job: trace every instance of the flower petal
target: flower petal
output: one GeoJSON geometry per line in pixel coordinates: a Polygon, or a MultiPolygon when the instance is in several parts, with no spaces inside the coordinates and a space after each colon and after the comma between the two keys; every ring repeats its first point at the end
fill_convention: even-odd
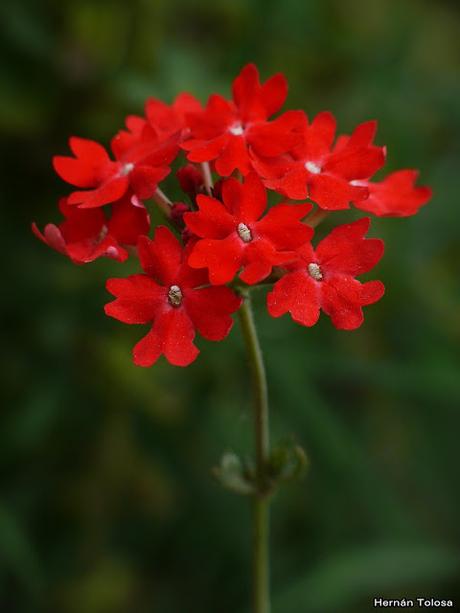
{"type": "Polygon", "coordinates": [[[189,317],[183,308],[171,308],[162,312],[155,321],[151,330],[133,349],[133,357],[136,365],[147,367],[151,366],[163,354],[170,363],[177,366],[187,366],[196,359],[199,351],[193,343],[195,332],[189,317]]]}
{"type": "Polygon", "coordinates": [[[113,204],[111,217],[107,224],[109,232],[121,243],[127,245],[137,245],[138,239],[140,235],[145,235],[149,232],[150,226],[150,218],[148,212],[143,204],[135,205],[131,202],[131,198],[127,197],[113,204]]]}
{"type": "Polygon", "coordinates": [[[310,276],[303,271],[297,271],[284,275],[274,286],[272,291],[267,294],[267,307],[271,316],[278,317],[288,312],[290,313],[293,320],[302,325],[309,327],[313,326],[318,320],[320,312],[319,292],[318,285],[310,276]]]}
{"type": "Polygon", "coordinates": [[[227,210],[222,203],[215,199],[204,195],[198,195],[197,199],[198,211],[185,213],[183,217],[184,221],[191,232],[202,238],[209,238],[222,239],[235,230],[236,224],[234,218],[227,210]]]}
{"type": "Polygon", "coordinates": [[[53,224],[47,224],[44,228],[43,233],[40,231],[35,222],[31,226],[34,234],[44,243],[57,251],[61,253],[66,254],[66,244],[61,231],[57,225],[53,224]]]}
{"type": "Polygon", "coordinates": [[[242,263],[244,249],[244,245],[235,233],[222,240],[206,239],[199,240],[194,246],[188,260],[189,265],[194,268],[207,268],[209,271],[209,278],[212,285],[222,285],[229,282],[233,279],[240,268],[242,263]]]}
{"type": "Polygon", "coordinates": [[[384,251],[384,242],[379,239],[368,239],[364,237],[369,228],[370,218],[363,218],[350,224],[341,225],[333,229],[318,245],[316,252],[319,261],[325,272],[345,274],[355,276],[369,271],[376,265],[383,255],[384,251]]]}
{"type": "Polygon", "coordinates": [[[308,204],[295,205],[279,204],[272,207],[262,219],[255,224],[256,231],[270,240],[277,249],[293,249],[298,247],[312,238],[313,234],[313,229],[300,221],[312,210],[312,205],[308,204]]]}
{"type": "Polygon", "coordinates": [[[247,136],[247,142],[258,156],[272,157],[280,155],[288,151],[293,147],[298,144],[301,137],[296,131],[299,126],[303,113],[299,111],[288,111],[273,121],[264,123],[259,123],[248,129],[247,136]]]}
{"type": "Polygon", "coordinates": [[[182,261],[182,247],[178,240],[169,229],[163,226],[160,226],[155,229],[154,239],[152,240],[145,236],[140,237],[138,243],[138,252],[141,265],[144,271],[149,275],[157,279],[163,285],[169,286],[175,283],[182,261]]]}
{"type": "Polygon", "coordinates": [[[217,158],[225,148],[230,137],[230,134],[225,133],[209,140],[190,139],[181,144],[181,148],[189,152],[187,155],[187,159],[193,162],[200,162],[211,161],[217,158]]]}
{"type": "Polygon", "coordinates": [[[153,320],[156,316],[159,310],[167,301],[167,288],[160,286],[152,279],[146,275],[138,274],[123,278],[116,278],[108,279],[106,286],[107,290],[117,298],[114,301],[105,305],[105,313],[109,316],[128,324],[139,324],[146,323],[153,320]]]}
{"type": "Polygon", "coordinates": [[[137,366],[146,367],[152,366],[162,354],[162,340],[157,331],[153,326],[148,334],[141,339],[135,346],[133,349],[133,361],[137,366]]]}
{"type": "Polygon", "coordinates": [[[266,208],[267,204],[267,196],[265,188],[259,177],[254,173],[249,173],[242,184],[232,178],[224,182],[223,187],[223,199],[225,204],[239,222],[247,223],[258,220],[262,215],[266,208]]]}
{"type": "Polygon", "coordinates": [[[367,193],[366,188],[352,186],[347,180],[331,174],[321,173],[312,175],[309,179],[309,198],[316,203],[322,208],[328,210],[337,210],[349,208],[351,201],[361,197],[367,193]]]}
{"type": "Polygon", "coordinates": [[[54,169],[61,179],[79,188],[87,188],[96,186],[99,181],[99,169],[94,167],[91,163],[86,162],[67,156],[54,156],[52,160],[54,169]]]}
{"type": "Polygon", "coordinates": [[[105,148],[99,143],[93,140],[76,137],[71,137],[69,140],[70,149],[77,158],[84,158],[86,163],[90,163],[95,166],[102,166],[111,161],[105,148]]]}
{"type": "Polygon", "coordinates": [[[230,314],[234,312],[240,307],[242,300],[233,292],[228,287],[211,287],[203,288],[186,292],[184,302],[185,307],[195,327],[203,337],[209,340],[218,341],[223,339],[228,335],[233,324],[233,320],[230,314]]]}
{"type": "Polygon", "coordinates": [[[152,197],[158,185],[170,172],[170,168],[164,166],[157,167],[146,165],[137,165],[132,171],[129,176],[130,184],[135,195],[142,200],[144,200],[152,197]]]}
{"type": "Polygon", "coordinates": [[[184,308],[171,308],[162,322],[164,331],[163,340],[163,352],[167,360],[172,364],[178,366],[187,366],[196,359],[199,351],[193,343],[195,335],[195,331],[189,316],[184,308]]]}
{"type": "Polygon", "coordinates": [[[404,217],[413,215],[417,213],[421,206],[425,205],[430,199],[432,195],[431,188],[424,186],[414,186],[418,176],[418,171],[414,170],[400,170],[391,174],[382,181],[377,183],[368,182],[366,184],[369,191],[369,197],[364,200],[359,200],[355,202],[355,206],[363,210],[373,213],[378,216],[387,216],[404,217]]]}
{"type": "Polygon", "coordinates": [[[339,152],[331,155],[324,166],[324,171],[341,177],[351,181],[352,180],[366,179],[374,175],[385,163],[385,151],[383,147],[363,147],[355,149],[347,146],[346,148],[339,152]]]}
{"type": "Polygon", "coordinates": [[[68,199],[68,204],[78,204],[82,209],[99,207],[118,200],[126,193],[128,186],[128,178],[126,177],[117,177],[106,182],[96,189],[84,191],[78,191],[71,193],[68,199]]]}
{"type": "Polygon", "coordinates": [[[364,319],[362,309],[363,305],[370,304],[380,299],[384,292],[384,287],[382,283],[378,281],[369,282],[363,285],[359,281],[348,275],[341,275],[332,278],[322,283],[321,305],[324,312],[330,316],[333,324],[337,329],[352,330],[358,328],[363,322],[364,319]]]}
{"type": "Polygon", "coordinates": [[[248,173],[251,167],[251,164],[245,139],[241,136],[228,135],[226,143],[215,163],[215,167],[218,174],[224,177],[231,175],[234,170],[239,170],[244,176],[248,173]]]}
{"type": "Polygon", "coordinates": [[[321,160],[324,156],[329,154],[334,139],[336,128],[336,120],[332,113],[328,111],[324,111],[317,114],[310,125],[307,127],[304,135],[305,141],[303,149],[303,156],[306,160],[314,162],[321,160]]]}
{"type": "Polygon", "coordinates": [[[261,87],[261,93],[265,108],[267,117],[269,117],[280,110],[284,103],[287,97],[288,85],[286,77],[281,73],[277,73],[268,79],[261,87]]]}

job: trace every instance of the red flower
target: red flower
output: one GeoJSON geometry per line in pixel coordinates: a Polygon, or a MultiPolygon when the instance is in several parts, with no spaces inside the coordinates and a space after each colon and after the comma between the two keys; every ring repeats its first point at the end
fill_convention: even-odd
{"type": "Polygon", "coordinates": [[[58,225],[47,223],[42,234],[34,222],[32,229],[35,235],[46,244],[61,253],[68,256],[74,263],[81,264],[93,261],[100,257],[108,257],[121,261],[127,260],[128,252],[120,245],[135,245],[140,234],[144,234],[149,230],[150,221],[146,208],[133,197],[134,205],[127,197],[113,205],[111,218],[107,219],[103,208],[85,210],[68,204],[66,198],[59,199],[59,208],[66,219],[58,225]]]}
{"type": "Polygon", "coordinates": [[[222,176],[229,176],[236,168],[246,175],[251,170],[251,162],[248,151],[252,150],[258,155],[270,157],[282,154],[295,144],[299,138],[293,132],[299,118],[299,112],[291,111],[270,122],[266,120],[281,108],[287,96],[287,83],[283,74],[276,74],[261,85],[258,70],[253,64],[246,65],[233,83],[233,101],[229,101],[218,95],[210,96],[206,108],[200,112],[190,113],[187,117],[191,138],[181,145],[188,153],[188,160],[195,162],[215,161],[216,171],[222,176]]]}
{"type": "Polygon", "coordinates": [[[140,199],[151,198],[159,182],[170,173],[169,165],[177,153],[178,147],[175,139],[162,141],[153,129],[144,119],[131,115],[126,122],[127,130],[122,130],[112,139],[111,147],[115,157],[115,162],[110,158],[104,147],[95,141],[74,137],[69,138],[69,145],[75,157],[57,156],[53,157],[53,165],[58,175],[67,182],[79,188],[86,188],[86,191],[74,191],[68,198],[68,204],[78,204],[82,208],[94,208],[118,200],[130,189],[140,199]]]}
{"type": "Polygon", "coordinates": [[[330,112],[318,113],[310,125],[305,115],[301,132],[302,141],[291,150],[290,154],[274,160],[253,156],[254,169],[264,178],[266,186],[294,199],[310,198],[322,208],[328,210],[348,209],[351,201],[362,200],[368,193],[366,187],[355,182],[371,177],[385,162],[385,149],[371,144],[376,130],[376,122],[372,121],[360,124],[350,137],[340,137],[333,149],[333,144],[336,128],[336,120],[330,112]]]}
{"type": "Polygon", "coordinates": [[[221,340],[227,336],[233,324],[231,314],[239,308],[241,301],[228,287],[202,287],[209,283],[205,271],[191,269],[186,262],[188,253],[166,227],[158,227],[153,241],[144,236],[139,238],[138,249],[141,265],[146,274],[133,275],[125,279],[108,279],[107,288],[117,299],[105,306],[106,314],[126,323],[135,324],[153,323],[150,332],[133,348],[134,363],[141,366],[151,366],[163,354],[172,365],[186,366],[195,360],[199,351],[193,343],[196,329],[207,340],[221,340]]]}
{"type": "Polygon", "coordinates": [[[284,277],[277,282],[267,297],[268,312],[275,318],[289,312],[293,320],[302,325],[311,326],[317,322],[321,309],[330,316],[335,328],[351,330],[359,327],[363,321],[362,306],[374,303],[380,299],[384,292],[384,286],[380,281],[360,282],[353,277],[369,271],[382,257],[384,249],[383,240],[364,238],[370,223],[370,218],[363,218],[353,223],[336,227],[328,236],[321,241],[315,252],[310,244],[302,246],[299,250],[299,260],[284,277]]]}
{"type": "Polygon", "coordinates": [[[373,183],[368,181],[363,181],[359,183],[368,189],[369,195],[367,199],[356,201],[355,206],[365,211],[371,212],[378,216],[387,216],[404,217],[413,215],[417,213],[421,206],[425,205],[430,199],[432,195],[432,190],[428,187],[424,186],[416,187],[415,185],[418,175],[418,171],[414,170],[400,170],[391,174],[382,181],[373,183]]]}
{"type": "Polygon", "coordinates": [[[217,285],[224,284],[232,280],[239,270],[243,268],[240,278],[248,284],[254,284],[267,277],[271,272],[273,266],[288,262],[295,258],[295,254],[291,250],[300,246],[311,238],[312,229],[299,221],[312,209],[309,204],[295,206],[280,204],[273,207],[262,217],[267,205],[266,191],[257,175],[250,173],[243,184],[232,178],[224,181],[222,189],[223,203],[213,198],[203,195],[196,197],[199,211],[184,213],[184,220],[189,230],[199,238],[192,250],[189,260],[190,267],[199,268],[208,268],[211,283],[217,285]]]}

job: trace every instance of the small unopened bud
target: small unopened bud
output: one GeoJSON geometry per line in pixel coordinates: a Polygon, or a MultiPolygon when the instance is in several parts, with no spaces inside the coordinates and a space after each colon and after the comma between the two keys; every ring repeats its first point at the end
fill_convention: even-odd
{"type": "Polygon", "coordinates": [[[191,240],[195,238],[196,240],[196,235],[186,227],[182,230],[181,234],[181,238],[184,245],[185,245],[191,240]]]}
{"type": "Polygon", "coordinates": [[[316,263],[312,263],[308,264],[308,271],[311,277],[317,281],[321,281],[323,279],[323,275],[320,266],[316,263]]]}
{"type": "Polygon", "coordinates": [[[184,192],[193,197],[199,192],[204,183],[203,175],[201,171],[192,164],[188,164],[177,171],[176,175],[178,179],[181,188],[184,192]]]}
{"type": "Polygon", "coordinates": [[[169,289],[168,296],[168,300],[171,305],[175,307],[180,306],[183,297],[182,292],[179,286],[175,285],[172,285],[169,289]]]}
{"type": "Polygon", "coordinates": [[[250,230],[247,225],[243,223],[239,223],[237,229],[238,234],[242,241],[247,243],[248,242],[252,241],[252,235],[250,230]]]}
{"type": "Polygon", "coordinates": [[[171,220],[175,223],[181,227],[183,227],[183,217],[184,213],[190,211],[190,207],[185,203],[181,202],[177,202],[172,205],[171,210],[171,220]]]}

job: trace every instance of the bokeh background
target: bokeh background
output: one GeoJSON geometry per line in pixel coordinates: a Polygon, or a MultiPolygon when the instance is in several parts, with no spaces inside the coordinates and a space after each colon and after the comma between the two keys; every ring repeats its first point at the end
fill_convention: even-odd
{"type": "Polygon", "coordinates": [[[367,310],[365,325],[354,333],[337,332],[326,317],[312,330],[301,329],[288,319],[269,320],[260,294],[257,314],[270,382],[274,441],[294,440],[306,448],[312,465],[305,481],[285,487],[273,506],[273,589],[275,613],[368,612],[372,597],[444,596],[460,600],[459,441],[460,417],[458,183],[460,168],[460,9],[456,0],[282,0],[99,1],[89,0],[1,0],[0,72],[2,287],[0,569],[0,611],[7,613],[245,613],[250,589],[250,519],[247,501],[220,489],[209,473],[225,449],[247,454],[251,447],[250,386],[241,338],[237,326],[226,343],[202,343],[200,360],[184,371],[162,361],[148,371],[132,366],[129,350],[144,331],[104,317],[105,278],[129,274],[127,268],[106,260],[78,268],[37,241],[30,232],[30,222],[57,221],[56,199],[68,190],[50,168],[51,155],[66,152],[68,134],[109,141],[128,113],[141,112],[144,99],[151,94],[169,101],[181,90],[191,90],[204,101],[211,91],[228,93],[231,79],[247,61],[256,61],[264,78],[281,69],[290,80],[289,107],[334,111],[344,132],[369,117],[380,120],[378,143],[388,145],[388,168],[418,167],[435,194],[432,203],[412,219],[375,221],[372,234],[386,239],[386,257],[375,271],[388,287],[384,300],[367,310]]]}

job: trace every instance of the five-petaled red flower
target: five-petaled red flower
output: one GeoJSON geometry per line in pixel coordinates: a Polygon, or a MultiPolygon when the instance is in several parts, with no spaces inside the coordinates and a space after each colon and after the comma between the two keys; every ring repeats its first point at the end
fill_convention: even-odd
{"type": "Polygon", "coordinates": [[[112,160],[104,147],[95,141],[74,137],[69,138],[69,145],[75,157],[57,156],[53,157],[53,165],[58,175],[67,182],[79,188],[85,188],[85,191],[74,191],[68,198],[68,203],[78,205],[82,208],[92,208],[116,201],[130,190],[137,197],[142,200],[152,196],[159,182],[170,173],[169,165],[177,154],[178,144],[174,137],[165,141],[160,139],[155,131],[145,119],[135,116],[129,116],[126,122],[127,130],[122,130],[112,139],[111,147],[116,161],[112,160]]]}
{"type": "Polygon", "coordinates": [[[205,339],[217,341],[226,337],[232,326],[231,314],[239,308],[242,300],[226,287],[210,287],[206,271],[192,269],[187,263],[187,252],[167,227],[158,227],[153,241],[145,237],[140,237],[138,245],[139,258],[145,274],[137,274],[124,279],[108,279],[107,290],[115,296],[116,300],[106,305],[105,313],[125,323],[134,324],[152,323],[151,331],[133,348],[134,363],[141,366],[151,366],[163,354],[172,365],[186,366],[195,360],[199,352],[193,342],[196,329],[205,339]]]}
{"type": "Polygon", "coordinates": [[[274,75],[263,84],[260,83],[258,70],[252,63],[244,67],[233,83],[233,100],[229,101],[219,95],[210,96],[206,108],[199,112],[190,113],[187,118],[191,137],[180,146],[188,152],[188,160],[195,162],[215,161],[215,170],[222,176],[228,176],[236,169],[245,175],[251,170],[250,151],[254,151],[257,155],[271,157],[284,153],[299,140],[295,130],[302,113],[295,111],[287,112],[271,122],[267,121],[270,116],[280,110],[287,96],[287,83],[285,77],[281,74],[274,75]]]}
{"type": "Polygon", "coordinates": [[[351,202],[365,199],[368,193],[366,187],[357,182],[369,178],[385,163],[385,149],[372,144],[377,125],[374,120],[359,125],[350,137],[340,137],[333,147],[336,129],[336,120],[330,112],[322,112],[317,115],[310,124],[305,114],[300,132],[302,139],[300,143],[291,149],[290,153],[278,158],[264,159],[253,155],[254,167],[265,179],[266,186],[294,199],[303,199],[308,197],[322,208],[328,210],[336,210],[349,208],[351,202]]]}
{"type": "Polygon", "coordinates": [[[289,312],[293,320],[302,325],[311,326],[317,322],[321,309],[331,317],[332,322],[336,328],[350,330],[359,327],[363,321],[362,306],[374,303],[380,299],[384,292],[384,285],[379,281],[359,282],[355,277],[371,270],[383,255],[384,247],[382,240],[364,238],[370,223],[370,218],[363,218],[353,223],[336,227],[329,235],[320,242],[316,250],[309,243],[299,249],[299,259],[281,279],[277,281],[267,298],[268,311],[274,318],[289,312]]]}
{"type": "Polygon", "coordinates": [[[211,283],[217,285],[230,282],[242,267],[240,277],[245,283],[254,284],[266,278],[271,272],[273,267],[296,259],[293,250],[310,239],[312,235],[312,229],[300,221],[311,209],[310,204],[296,205],[279,204],[274,206],[263,216],[267,206],[266,190],[257,175],[250,173],[242,184],[232,178],[224,182],[222,188],[223,203],[213,198],[203,195],[196,197],[199,211],[184,213],[184,220],[189,230],[199,238],[192,249],[188,264],[195,268],[208,268],[211,283]]]}

